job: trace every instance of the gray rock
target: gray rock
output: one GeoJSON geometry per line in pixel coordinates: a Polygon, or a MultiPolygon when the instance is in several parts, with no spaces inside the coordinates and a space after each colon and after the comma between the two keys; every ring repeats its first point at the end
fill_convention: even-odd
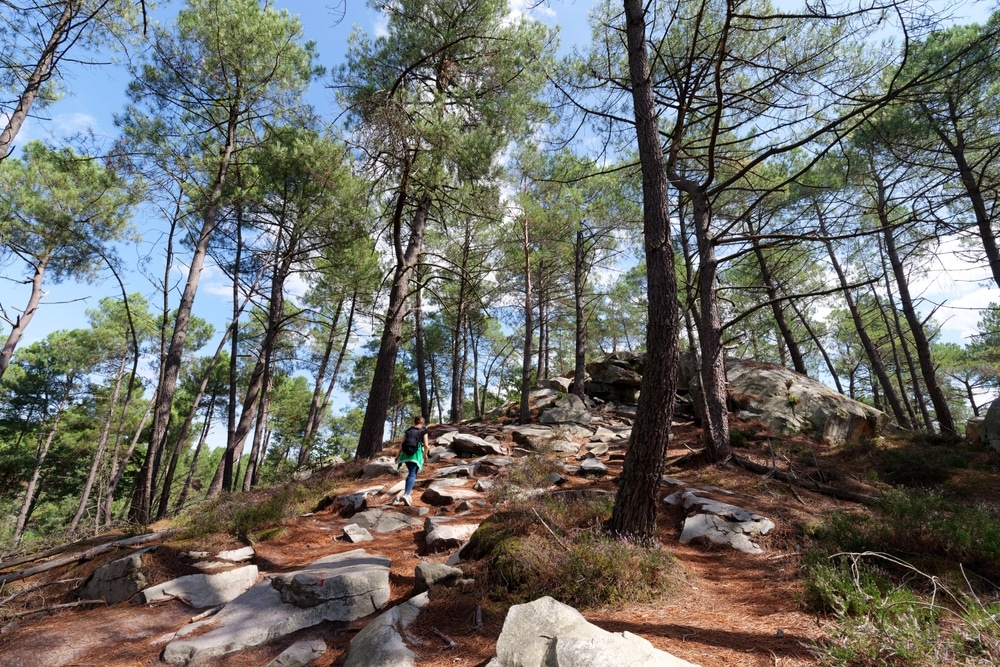
{"type": "MultiPolygon", "coordinates": [[[[681,495],[680,499],[686,509],[692,512],[684,521],[679,542],[685,544],[699,540],[705,540],[714,544],[729,546],[739,551],[754,554],[762,553],[763,549],[750,539],[757,536],[765,535],[776,526],[770,519],[729,504],[698,496],[687,490],[681,495]]],[[[677,495],[672,493],[667,499],[677,495]]]]}
{"type": "Polygon", "coordinates": [[[602,476],[608,473],[608,469],[606,465],[597,458],[585,458],[579,467],[579,474],[582,476],[602,476]]]}
{"type": "Polygon", "coordinates": [[[377,508],[373,508],[357,514],[352,517],[350,522],[375,533],[390,533],[420,525],[420,521],[404,514],[398,512],[386,511],[377,508]]]}
{"type": "Polygon", "coordinates": [[[371,555],[361,549],[325,557],[298,572],[274,576],[271,580],[272,587],[280,591],[282,601],[302,608],[309,608],[331,601],[350,599],[388,586],[389,559],[381,556],[371,555]]]}
{"type": "Polygon", "coordinates": [[[473,486],[474,490],[484,493],[488,492],[494,488],[495,484],[493,480],[483,479],[478,479],[473,486]]]}
{"type": "Polygon", "coordinates": [[[750,397],[748,415],[759,419],[775,432],[789,434],[805,432],[832,444],[876,437],[884,431],[889,422],[889,416],[876,409],[842,395],[819,382],[778,365],[735,359],[726,359],[727,376],[733,392],[750,397]]]}
{"type": "Polygon", "coordinates": [[[986,412],[982,427],[982,439],[985,444],[1000,452],[1000,399],[993,401],[986,412]]]}
{"type": "Polygon", "coordinates": [[[637,402],[641,385],[641,370],[643,362],[641,357],[628,353],[615,353],[587,364],[587,371],[590,376],[590,381],[587,385],[587,393],[591,396],[608,402],[633,404],[637,402]]]}
{"type": "Polygon", "coordinates": [[[349,643],[343,663],[343,667],[412,667],[415,663],[417,655],[407,647],[404,638],[407,628],[418,616],[422,608],[429,603],[428,593],[422,593],[380,615],[364,627],[349,643]]]}
{"type": "Polygon", "coordinates": [[[607,453],[610,448],[608,444],[604,442],[598,442],[594,443],[588,443],[585,447],[586,451],[595,456],[601,456],[607,453]]]}
{"type": "Polygon", "coordinates": [[[291,645],[276,658],[267,664],[266,667],[306,667],[324,655],[327,649],[325,642],[321,639],[299,641],[291,645]]]}
{"type": "Polygon", "coordinates": [[[443,479],[432,482],[420,497],[423,502],[436,506],[444,506],[468,500],[473,500],[481,498],[480,494],[473,490],[449,482],[458,482],[463,485],[465,480],[453,479],[443,479]]]}
{"type": "Polygon", "coordinates": [[[351,543],[356,543],[373,541],[374,539],[370,532],[366,529],[356,524],[346,524],[343,528],[343,533],[346,540],[351,543]]]}
{"type": "Polygon", "coordinates": [[[357,568],[370,568],[372,588],[366,591],[356,590],[350,597],[332,600],[312,607],[304,608],[284,603],[278,590],[267,580],[260,582],[228,604],[216,615],[206,620],[186,625],[177,634],[177,638],[165,647],[162,657],[163,661],[172,664],[185,664],[194,660],[203,661],[264,643],[324,621],[351,621],[372,614],[388,601],[390,593],[388,583],[388,559],[359,549],[321,559],[306,569],[329,569],[334,562],[338,562],[351,573],[351,580],[360,581],[357,568]],[[207,628],[213,628],[207,632],[193,636],[207,628]]]}
{"type": "Polygon", "coordinates": [[[440,552],[458,547],[470,539],[480,524],[466,524],[454,522],[450,517],[427,517],[424,522],[425,538],[425,544],[428,552],[440,552]]]}
{"type": "Polygon", "coordinates": [[[108,604],[112,604],[129,599],[147,587],[148,579],[143,569],[142,556],[156,547],[150,547],[133,553],[125,557],[110,562],[97,569],[80,588],[79,594],[82,599],[104,599],[108,604]]]}
{"type": "Polygon", "coordinates": [[[226,604],[242,594],[257,582],[259,574],[257,565],[249,565],[213,574],[195,574],[183,576],[145,589],[141,591],[145,604],[176,598],[195,608],[206,608],[226,604]]]}
{"type": "Polygon", "coordinates": [[[234,562],[243,562],[252,559],[255,555],[255,551],[252,546],[248,546],[237,549],[220,551],[216,556],[216,559],[234,562]]]}
{"type": "Polygon", "coordinates": [[[508,612],[496,648],[496,654],[486,667],[618,667],[625,664],[631,667],[693,667],[697,666],[653,647],[648,641],[629,632],[611,633],[591,624],[575,609],[548,597],[543,597],[530,603],[512,606],[508,612]]]}
{"type": "Polygon", "coordinates": [[[453,466],[448,466],[437,469],[432,476],[433,479],[455,477],[476,478],[480,464],[477,460],[470,463],[453,466]]]}
{"type": "Polygon", "coordinates": [[[515,443],[525,448],[533,451],[537,451],[545,448],[549,442],[554,436],[552,429],[548,427],[530,426],[524,426],[511,431],[511,437],[515,443]]]}
{"type": "Polygon", "coordinates": [[[593,416],[581,399],[575,395],[569,394],[559,398],[551,407],[544,409],[539,418],[539,423],[546,424],[576,423],[586,425],[591,423],[593,416]]]}
{"type": "Polygon", "coordinates": [[[462,570],[445,564],[430,562],[424,562],[415,567],[415,580],[413,592],[417,594],[427,591],[433,586],[438,585],[449,587],[455,585],[463,578],[464,574],[462,570]]]}
{"type": "Polygon", "coordinates": [[[381,456],[367,463],[363,468],[362,477],[368,479],[388,475],[397,475],[398,465],[393,457],[381,456]]]}
{"type": "Polygon", "coordinates": [[[467,454],[473,456],[488,456],[492,455],[503,456],[507,453],[501,445],[470,434],[461,433],[456,436],[451,444],[451,448],[456,452],[460,454],[467,454]]]}
{"type": "Polygon", "coordinates": [[[545,387],[563,393],[568,393],[573,381],[573,377],[558,376],[560,377],[549,378],[543,382],[545,387]]]}
{"type": "Polygon", "coordinates": [[[372,495],[381,491],[383,489],[382,485],[359,490],[353,493],[336,496],[334,503],[352,512],[356,512],[367,508],[367,499],[372,495]]]}
{"type": "Polygon", "coordinates": [[[559,454],[569,454],[576,453],[580,448],[578,445],[568,440],[560,439],[552,439],[549,444],[549,451],[559,454]]]}

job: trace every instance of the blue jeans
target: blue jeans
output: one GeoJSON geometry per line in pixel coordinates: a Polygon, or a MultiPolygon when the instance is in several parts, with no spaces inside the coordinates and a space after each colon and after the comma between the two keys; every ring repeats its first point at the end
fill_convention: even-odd
{"type": "Polygon", "coordinates": [[[408,474],[405,483],[405,488],[404,495],[410,495],[415,483],[418,467],[417,463],[413,461],[406,461],[405,464],[408,469],[408,474]]]}

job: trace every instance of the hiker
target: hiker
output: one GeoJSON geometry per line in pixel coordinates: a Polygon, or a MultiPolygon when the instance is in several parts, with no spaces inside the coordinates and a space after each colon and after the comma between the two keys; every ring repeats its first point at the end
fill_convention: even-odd
{"type": "Polygon", "coordinates": [[[408,428],[404,434],[400,452],[396,459],[397,465],[405,464],[408,469],[404,493],[402,497],[403,502],[408,506],[412,505],[411,493],[415,482],[417,473],[422,467],[424,463],[425,452],[429,452],[427,429],[424,427],[425,421],[422,416],[416,416],[414,420],[414,425],[408,428]]]}

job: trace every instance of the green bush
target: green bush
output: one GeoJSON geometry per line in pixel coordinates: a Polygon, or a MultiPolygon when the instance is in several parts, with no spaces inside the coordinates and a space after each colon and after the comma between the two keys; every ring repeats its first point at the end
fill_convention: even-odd
{"type": "Polygon", "coordinates": [[[291,485],[266,494],[256,493],[252,497],[248,494],[225,495],[213,501],[201,505],[187,520],[185,537],[194,538],[224,532],[245,542],[260,541],[275,536],[282,521],[287,517],[295,502],[295,491],[291,485]]]}

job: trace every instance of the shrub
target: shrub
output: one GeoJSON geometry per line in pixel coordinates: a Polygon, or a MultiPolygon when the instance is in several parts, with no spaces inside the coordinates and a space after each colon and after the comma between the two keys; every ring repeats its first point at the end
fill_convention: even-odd
{"type": "Polygon", "coordinates": [[[184,537],[193,538],[224,532],[246,542],[259,541],[269,539],[277,534],[276,530],[287,516],[294,504],[295,492],[291,485],[267,493],[241,494],[225,495],[211,502],[203,504],[189,517],[184,537]]]}

